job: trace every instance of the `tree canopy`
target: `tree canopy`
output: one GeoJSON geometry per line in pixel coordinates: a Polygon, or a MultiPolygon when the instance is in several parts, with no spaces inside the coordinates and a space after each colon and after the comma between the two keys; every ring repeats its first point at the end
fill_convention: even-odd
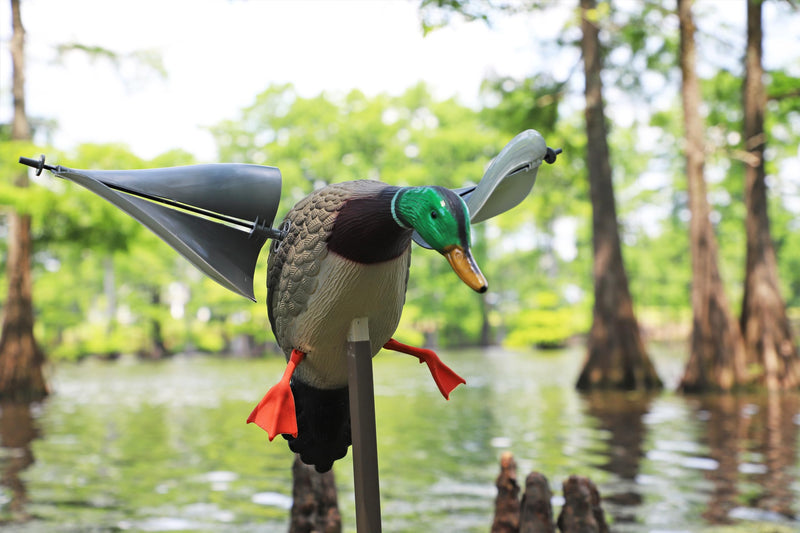
{"type": "MultiPolygon", "coordinates": [[[[454,188],[478,180],[493,156],[521,129],[541,130],[549,145],[565,149],[557,164],[541,169],[531,196],[512,211],[475,227],[473,238],[477,257],[490,283],[490,292],[481,297],[463,289],[444,260],[420,248],[414,251],[408,298],[399,335],[410,342],[429,341],[451,346],[497,341],[510,346],[556,346],[589,328],[592,300],[590,202],[583,153],[586,141],[580,106],[574,102],[580,88],[572,79],[555,79],[548,72],[532,72],[528,79],[490,78],[484,83],[485,105],[475,110],[452,99],[438,100],[424,84],[414,85],[401,94],[325,93],[303,98],[291,85],[269,86],[237,115],[212,126],[221,162],[248,162],[280,167],[284,184],[278,221],[291,205],[316,187],[336,181],[370,178],[400,185],[436,184],[454,188]]],[[[3,214],[13,207],[33,215],[36,328],[41,343],[52,356],[75,357],[94,353],[151,352],[159,336],[167,351],[194,349],[213,351],[269,348],[273,341],[264,310],[266,251],[261,255],[256,274],[256,304],[251,304],[215,285],[128,217],[89,192],[46,175],[35,179],[28,190],[20,191],[11,182],[18,156],[47,152],[49,161],[77,168],[119,169],[169,166],[195,163],[192,155],[175,150],[145,161],[118,144],[81,145],[67,152],[3,139],[0,143],[0,198],[3,214]]],[[[601,3],[596,14],[608,54],[609,135],[622,245],[635,308],[649,336],[685,329],[690,313],[689,292],[688,207],[681,142],[680,103],[677,92],[677,20],[654,1],[638,7],[601,3]],[[635,104],[631,116],[619,113],[623,98],[635,104]]],[[[741,68],[710,55],[717,68],[700,70],[708,131],[707,173],[712,223],[719,242],[720,267],[732,302],[739,302],[745,249],[741,120],[741,68]]],[[[789,65],[768,70],[765,80],[769,100],[765,128],[771,140],[765,157],[772,227],[783,293],[790,308],[800,308],[799,184],[793,174],[800,137],[800,101],[796,69],[789,65]]],[[[578,42],[572,18],[559,41],[547,47],[567,51],[578,42]]],[[[5,277],[5,238],[0,243],[0,266],[5,277]]],[[[713,12],[699,12],[700,29],[713,12]]],[[[699,46],[708,46],[709,36],[700,31],[699,46]]]]}

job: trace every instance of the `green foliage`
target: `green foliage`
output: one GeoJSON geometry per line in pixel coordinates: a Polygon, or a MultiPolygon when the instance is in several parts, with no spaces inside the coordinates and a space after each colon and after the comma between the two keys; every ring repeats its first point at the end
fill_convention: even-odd
{"type": "MultiPolygon", "coordinates": [[[[36,202],[42,209],[34,213],[34,224],[37,242],[45,246],[52,243],[56,247],[60,244],[66,244],[73,249],[94,250],[104,249],[109,253],[124,249],[138,234],[144,231],[137,222],[108,202],[102,201],[88,191],[72,183],[54,177],[48,173],[43,173],[43,187],[36,191],[43,196],[42,201],[36,202]]],[[[129,169],[146,168],[146,162],[132,154],[126,147],[119,145],[84,144],[79,147],[74,155],[64,158],[48,158],[50,164],[63,164],[71,168],[100,169],[129,169]]]]}
{"type": "Polygon", "coordinates": [[[544,135],[548,135],[558,130],[557,123],[559,119],[559,103],[564,98],[567,88],[565,82],[555,80],[548,73],[534,78],[518,80],[508,77],[488,79],[483,82],[482,89],[485,98],[498,101],[497,105],[488,107],[483,110],[486,122],[493,124],[507,131],[518,131],[523,124],[535,129],[544,135]]]}
{"type": "MultiPolygon", "coordinates": [[[[22,190],[13,185],[13,177],[27,170],[16,162],[20,155],[32,156],[38,153],[47,153],[49,164],[64,164],[75,168],[130,169],[192,163],[192,156],[180,151],[168,152],[149,162],[138,158],[123,146],[87,144],[79,146],[73,154],[59,154],[52,150],[23,143],[2,142],[0,146],[0,163],[2,211],[13,209],[32,215],[34,244],[33,266],[37,337],[51,357],[75,358],[90,354],[104,354],[146,352],[150,349],[153,324],[157,322],[169,330],[170,316],[169,305],[152,296],[162,294],[176,278],[178,259],[175,253],[126,214],[82,188],[44,172],[40,177],[32,177],[30,187],[22,190]]],[[[219,349],[221,342],[212,345],[219,349]]]]}
{"type": "MultiPolygon", "coordinates": [[[[688,212],[682,148],[682,115],[678,101],[678,35],[675,8],[650,0],[632,5],[601,1],[588,15],[599,27],[604,59],[603,80],[609,105],[611,158],[625,262],[637,307],[666,311],[662,316],[680,317],[689,306],[690,260],[688,249],[688,212]],[[634,115],[621,122],[614,120],[622,107],[634,115]]],[[[520,79],[497,77],[484,82],[484,120],[510,134],[532,126],[545,132],[548,144],[565,149],[557,164],[541,176],[533,197],[514,212],[514,227],[519,231],[539,234],[531,260],[547,262],[546,281],[557,284],[568,279],[586,292],[591,287],[589,208],[582,157],[584,151],[582,125],[573,113],[582,90],[582,80],[555,79],[547,68],[520,79]],[[567,218],[580,221],[577,231],[578,258],[564,265],[547,249],[557,223],[567,218]]],[[[741,94],[743,65],[730,65],[726,58],[740,57],[742,34],[732,43],[725,23],[712,25],[716,33],[706,35],[700,22],[700,47],[710,47],[714,53],[703,55],[704,74],[711,71],[702,82],[705,120],[708,127],[706,171],[714,225],[719,239],[721,272],[735,303],[740,295],[744,260],[744,186],[741,94]]],[[[768,134],[767,167],[773,235],[787,301],[796,306],[800,300],[798,228],[797,180],[780,168],[783,161],[793,159],[796,166],[800,108],[795,55],[783,60],[787,67],[770,71],[766,79],[769,104],[766,126],[768,134]]],[[[493,18],[508,14],[509,6],[457,0],[422,0],[420,11],[425,31],[449,23],[454,16],[491,23],[493,18]]],[[[570,60],[565,50],[578,47],[580,18],[575,13],[554,43],[537,41],[537,45],[552,61],[570,60]]],[[[546,12],[547,2],[516,4],[517,10],[546,12]]],[[[700,19],[716,17],[719,6],[697,6],[700,19]]],[[[514,277],[518,286],[536,292],[528,276],[514,277]]],[[[513,266],[504,262],[504,271],[518,275],[513,266]]],[[[505,236],[514,229],[503,227],[505,236]]]]}
{"type": "Polygon", "coordinates": [[[420,18],[422,30],[425,35],[433,31],[444,27],[451,23],[454,17],[469,21],[478,20],[490,25],[495,17],[499,14],[511,15],[518,13],[546,8],[553,4],[552,0],[491,0],[487,1],[463,0],[420,0],[420,18]]]}
{"type": "MultiPolygon", "coordinates": [[[[300,97],[290,85],[271,87],[256,97],[254,104],[243,111],[239,120],[222,122],[212,129],[219,145],[222,159],[226,161],[255,161],[280,167],[285,184],[280,216],[295,202],[315,188],[333,182],[369,178],[399,185],[431,184],[454,187],[478,181],[490,159],[502,148],[505,139],[497,132],[482,125],[477,113],[451,100],[435,101],[424,85],[416,85],[399,96],[379,95],[370,99],[357,90],[344,95],[321,95],[311,98],[300,97]]],[[[416,326],[421,331],[437,330],[440,341],[449,344],[476,343],[482,319],[480,301],[453,273],[446,261],[434,252],[418,249],[413,254],[411,278],[405,313],[420,320],[416,326]]]]}
{"type": "MultiPolygon", "coordinates": [[[[121,53],[98,45],[89,45],[78,42],[66,42],[56,46],[56,60],[62,63],[67,56],[76,52],[94,62],[101,60],[109,63],[116,68],[118,72],[122,75],[124,65],[133,67],[136,76],[155,74],[158,78],[167,79],[167,72],[161,54],[153,49],[137,50],[125,53],[121,53]]],[[[133,78],[124,75],[125,81],[133,81],[133,78]]]]}
{"type": "MultiPolygon", "coordinates": [[[[576,50],[579,19],[574,15],[555,42],[540,44],[551,61],[572,61],[574,65],[563,80],[544,70],[521,79],[494,76],[482,84],[484,109],[473,110],[453,100],[437,100],[423,83],[400,94],[368,96],[357,90],[303,97],[290,85],[269,86],[235,117],[212,126],[221,161],[266,164],[281,168],[283,189],[278,220],[299,198],[330,182],[369,178],[399,185],[434,184],[455,188],[479,180],[492,157],[516,134],[530,127],[543,133],[549,146],[564,149],[556,164],[542,166],[533,193],[512,211],[473,227],[473,252],[490,285],[488,294],[478,295],[463,285],[440,254],[414,247],[407,301],[397,338],[417,344],[465,345],[479,343],[486,327],[508,346],[557,345],[588,327],[593,289],[591,211],[584,156],[586,148],[576,50]]],[[[0,232],[6,229],[3,215],[11,210],[30,214],[33,220],[35,297],[38,337],[52,356],[76,358],[89,354],[149,352],[160,329],[168,350],[225,351],[242,336],[264,351],[275,343],[265,313],[266,251],[256,267],[256,304],[251,304],[209,280],[131,218],[88,191],[44,173],[23,190],[13,185],[21,169],[17,157],[47,153],[48,162],[78,168],[129,169],[193,164],[192,154],[172,150],[146,162],[119,144],[83,144],[70,153],[6,140],[0,127],[0,232]]],[[[624,258],[637,309],[657,321],[686,321],[691,281],[681,113],[677,97],[677,23],[671,10],[651,0],[636,5],[601,2],[592,15],[601,28],[609,109],[609,139],[624,258]],[[617,116],[623,99],[631,116],[617,116]]],[[[718,236],[722,274],[734,303],[740,293],[744,256],[744,184],[740,69],[715,66],[702,81],[707,137],[706,171],[714,225],[718,236]]],[[[792,171],[800,141],[800,82],[791,66],[768,71],[767,164],[772,230],[785,297],[790,306],[800,307],[800,186],[792,171]]],[[[478,2],[455,0],[422,0],[420,15],[425,32],[446,24],[455,16],[492,25],[494,18],[528,10],[548,10],[549,2],[478,2]]],[[[61,53],[79,50],[106,61],[129,60],[105,49],[70,44],[61,53]]],[[[0,240],[0,275],[5,275],[6,241],[0,240]]],[[[154,55],[150,67],[164,70],[154,55]]]]}
{"type": "Polygon", "coordinates": [[[554,348],[563,347],[570,338],[587,330],[589,314],[584,312],[580,309],[568,306],[556,293],[543,291],[536,294],[528,299],[517,313],[509,317],[508,324],[510,333],[504,340],[503,344],[510,347],[519,348],[528,348],[534,346],[542,348],[554,348]]]}
{"type": "Polygon", "coordinates": [[[452,14],[457,13],[461,15],[468,20],[478,20],[489,21],[490,6],[486,4],[461,0],[421,0],[420,5],[421,21],[423,32],[426,35],[432,31],[446,26],[450,23],[452,14]]]}

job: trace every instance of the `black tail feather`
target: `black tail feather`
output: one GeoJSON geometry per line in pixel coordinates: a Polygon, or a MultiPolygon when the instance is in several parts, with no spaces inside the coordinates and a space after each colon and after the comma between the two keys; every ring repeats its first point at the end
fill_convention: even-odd
{"type": "Polygon", "coordinates": [[[318,472],[325,472],[331,469],[333,462],[345,456],[351,443],[351,436],[348,387],[328,390],[315,388],[293,379],[290,383],[295,402],[295,407],[298,429],[298,436],[294,438],[287,434],[283,435],[292,451],[300,455],[301,460],[306,464],[313,465],[318,472]]]}

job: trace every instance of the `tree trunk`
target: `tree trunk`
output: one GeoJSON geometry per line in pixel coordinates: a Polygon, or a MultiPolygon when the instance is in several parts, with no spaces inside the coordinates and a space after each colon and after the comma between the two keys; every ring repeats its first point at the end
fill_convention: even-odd
{"type": "Polygon", "coordinates": [[[517,480],[516,462],[510,452],[505,452],[501,457],[501,470],[496,480],[497,494],[495,501],[495,511],[490,533],[519,533],[520,525],[520,513],[519,486],[517,480]]]}
{"type": "Polygon", "coordinates": [[[539,472],[531,472],[526,479],[526,487],[520,505],[520,533],[555,533],[555,526],[551,501],[552,495],[547,478],[539,472]]]}
{"type": "Polygon", "coordinates": [[[557,521],[558,526],[562,533],[608,533],[609,530],[602,507],[600,495],[594,483],[586,477],[572,475],[563,482],[564,504],[557,521]]]}
{"type": "Polygon", "coordinates": [[[601,77],[602,63],[598,28],[592,16],[596,11],[596,0],[580,0],[582,15],[582,50],[584,58],[587,142],[587,163],[593,212],[594,296],[593,322],[588,341],[587,357],[576,387],[582,390],[595,388],[648,389],[661,387],[662,383],[647,355],[634,311],[623,261],[619,236],[603,102],[601,77]]]}
{"type": "Polygon", "coordinates": [[[490,312],[491,306],[487,303],[485,294],[480,296],[481,326],[479,345],[482,347],[488,347],[495,344],[492,333],[492,329],[490,319],[490,312]]]}
{"type": "Polygon", "coordinates": [[[106,328],[106,332],[109,336],[113,333],[117,308],[116,282],[115,277],[114,261],[112,255],[108,255],[103,261],[103,269],[104,273],[103,282],[103,289],[106,300],[106,314],[105,318],[107,322],[106,328]]]}
{"type": "Polygon", "coordinates": [[[704,126],[699,113],[701,97],[699,80],[696,71],[695,27],[691,9],[692,0],[678,0],[678,11],[680,30],[680,63],[682,74],[682,92],[690,215],[690,236],[692,263],[692,293],[693,325],[689,358],[679,389],[689,392],[708,390],[729,390],[745,382],[745,355],[743,341],[738,324],[732,316],[718,268],[718,250],[715,234],[709,218],[710,208],[707,198],[704,176],[704,126]]]}
{"type": "Polygon", "coordinates": [[[342,529],[336,486],[333,471],[318,474],[312,466],[303,463],[297,454],[292,467],[293,481],[293,502],[291,510],[289,533],[340,533],[342,529]]]}
{"type": "Polygon", "coordinates": [[[155,286],[150,288],[151,294],[151,306],[153,314],[150,320],[151,326],[151,332],[150,351],[145,355],[149,358],[154,359],[162,359],[171,355],[164,342],[160,313],[162,304],[161,299],[160,287],[155,286]]]}
{"type": "MultiPolygon", "coordinates": [[[[0,338],[0,398],[15,401],[27,401],[38,400],[49,394],[42,372],[44,356],[33,335],[34,318],[32,296],[31,258],[32,254],[31,216],[13,212],[8,217],[9,227],[7,267],[8,289],[0,338]]],[[[13,71],[13,104],[14,108],[11,139],[20,141],[31,139],[30,127],[25,112],[24,83],[24,29],[21,21],[19,0],[11,0],[13,33],[10,45],[13,71]]],[[[27,169],[21,172],[14,183],[19,187],[29,187],[27,169]]]]}
{"type": "Polygon", "coordinates": [[[763,85],[762,48],[762,1],[749,0],[747,4],[747,46],[745,60],[746,73],[743,94],[744,117],[743,132],[746,150],[750,156],[745,162],[745,189],[747,244],[747,257],[742,310],[740,324],[745,343],[748,368],[759,368],[758,380],[769,389],[788,389],[800,386],[800,363],[779,285],[776,255],[771,237],[765,177],[764,154],[766,139],[764,128],[764,117],[766,110],[766,96],[763,85]]]}

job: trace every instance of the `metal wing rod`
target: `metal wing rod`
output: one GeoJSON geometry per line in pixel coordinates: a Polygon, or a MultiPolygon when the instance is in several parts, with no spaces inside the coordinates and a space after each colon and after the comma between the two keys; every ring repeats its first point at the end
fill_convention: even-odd
{"type": "Polygon", "coordinates": [[[116,185],[105,183],[110,188],[117,191],[171,207],[178,210],[189,212],[201,217],[211,219],[221,223],[233,226],[240,227],[244,230],[248,231],[251,235],[261,233],[265,238],[282,239],[286,233],[278,229],[264,226],[263,222],[258,220],[258,216],[254,221],[240,219],[217,213],[168,199],[132,190],[116,185]]]}

